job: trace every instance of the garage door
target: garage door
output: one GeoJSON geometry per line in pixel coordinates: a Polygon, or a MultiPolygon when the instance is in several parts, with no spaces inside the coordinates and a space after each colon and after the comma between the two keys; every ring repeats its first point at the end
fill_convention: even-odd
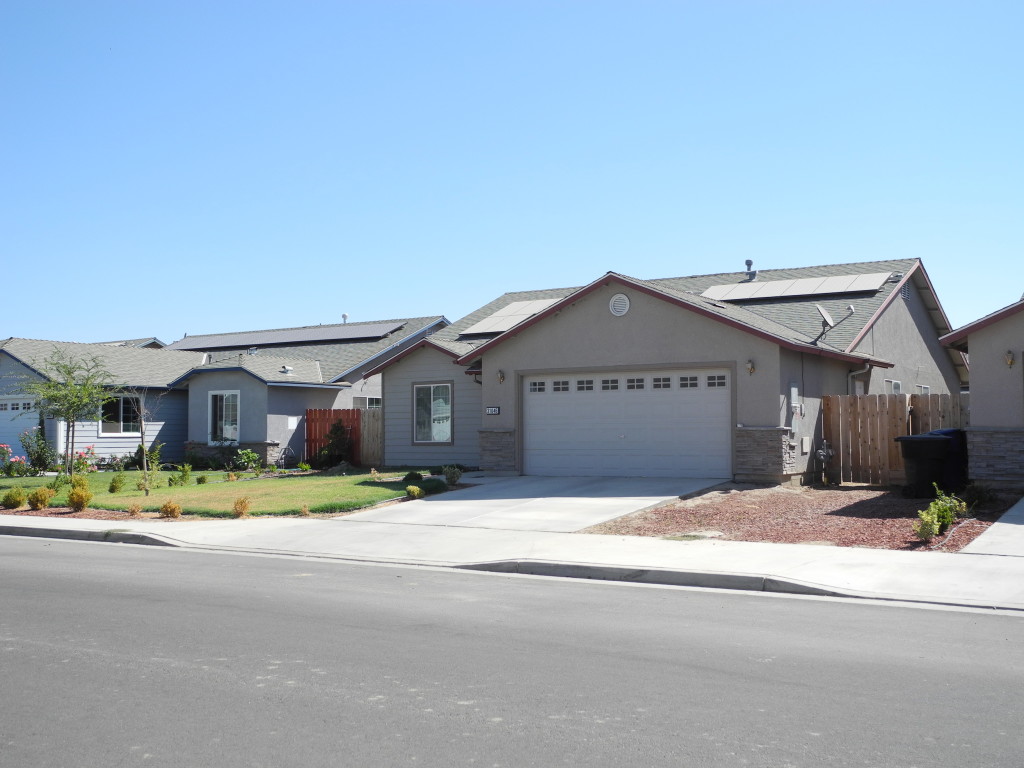
{"type": "Polygon", "coordinates": [[[524,473],[533,475],[731,477],[731,377],[729,371],[701,369],[630,372],[596,372],[524,377],[524,473]]]}
{"type": "Polygon", "coordinates": [[[32,410],[32,401],[22,397],[15,398],[3,396],[0,400],[0,444],[9,445],[14,455],[25,455],[19,438],[22,433],[38,424],[37,414],[32,410]]]}

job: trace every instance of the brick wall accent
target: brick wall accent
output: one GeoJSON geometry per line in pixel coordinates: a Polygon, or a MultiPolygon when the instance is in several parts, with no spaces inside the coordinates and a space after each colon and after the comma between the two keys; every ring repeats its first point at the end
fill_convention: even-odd
{"type": "Polygon", "coordinates": [[[515,429],[483,429],[479,431],[480,441],[480,453],[481,469],[496,472],[516,472],[515,441],[515,429]]]}
{"type": "Polygon", "coordinates": [[[1006,429],[990,430],[982,428],[969,428],[966,432],[968,455],[968,473],[970,480],[1002,488],[1024,488],[1024,429],[1006,429]]]}
{"type": "Polygon", "coordinates": [[[796,471],[797,445],[796,441],[791,439],[789,430],[784,427],[737,427],[734,432],[735,452],[734,476],[737,481],[760,482],[784,482],[790,480],[796,471]]]}

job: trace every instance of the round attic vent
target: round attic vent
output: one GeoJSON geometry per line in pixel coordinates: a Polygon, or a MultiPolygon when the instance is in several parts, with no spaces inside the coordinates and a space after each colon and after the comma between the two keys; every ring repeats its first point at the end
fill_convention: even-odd
{"type": "Polygon", "coordinates": [[[612,314],[617,317],[623,316],[629,311],[630,305],[630,300],[625,294],[619,293],[611,298],[609,302],[609,309],[612,314]]]}

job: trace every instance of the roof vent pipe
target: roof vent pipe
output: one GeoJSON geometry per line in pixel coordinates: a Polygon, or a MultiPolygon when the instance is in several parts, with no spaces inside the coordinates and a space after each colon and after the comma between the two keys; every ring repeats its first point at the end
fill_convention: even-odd
{"type": "Polygon", "coordinates": [[[751,282],[756,280],[757,275],[757,271],[753,269],[753,261],[749,259],[745,260],[746,272],[747,280],[751,282]]]}

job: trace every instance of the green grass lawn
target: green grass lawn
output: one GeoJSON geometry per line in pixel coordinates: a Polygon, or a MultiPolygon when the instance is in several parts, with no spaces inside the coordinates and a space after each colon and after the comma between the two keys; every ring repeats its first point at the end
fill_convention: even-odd
{"type": "MultiPolygon", "coordinates": [[[[231,517],[234,500],[244,496],[251,500],[250,515],[297,515],[305,504],[311,513],[334,513],[354,510],[405,495],[405,484],[399,481],[377,483],[368,474],[357,470],[345,476],[293,475],[255,479],[241,479],[231,482],[225,481],[225,472],[193,472],[191,485],[166,487],[168,472],[161,472],[161,487],[152,490],[148,497],[135,488],[141,473],[128,470],[124,490],[113,495],[107,490],[114,473],[100,472],[87,475],[93,496],[89,506],[97,509],[126,510],[133,502],[141,505],[144,511],[158,511],[163,503],[171,498],[182,506],[184,514],[208,517],[231,517]],[[195,477],[206,474],[208,482],[202,485],[195,484],[195,477]]],[[[0,482],[0,497],[9,487],[20,486],[28,492],[51,481],[52,477],[2,478],[0,482]]],[[[65,506],[69,485],[56,494],[50,506],[65,506]]]]}

